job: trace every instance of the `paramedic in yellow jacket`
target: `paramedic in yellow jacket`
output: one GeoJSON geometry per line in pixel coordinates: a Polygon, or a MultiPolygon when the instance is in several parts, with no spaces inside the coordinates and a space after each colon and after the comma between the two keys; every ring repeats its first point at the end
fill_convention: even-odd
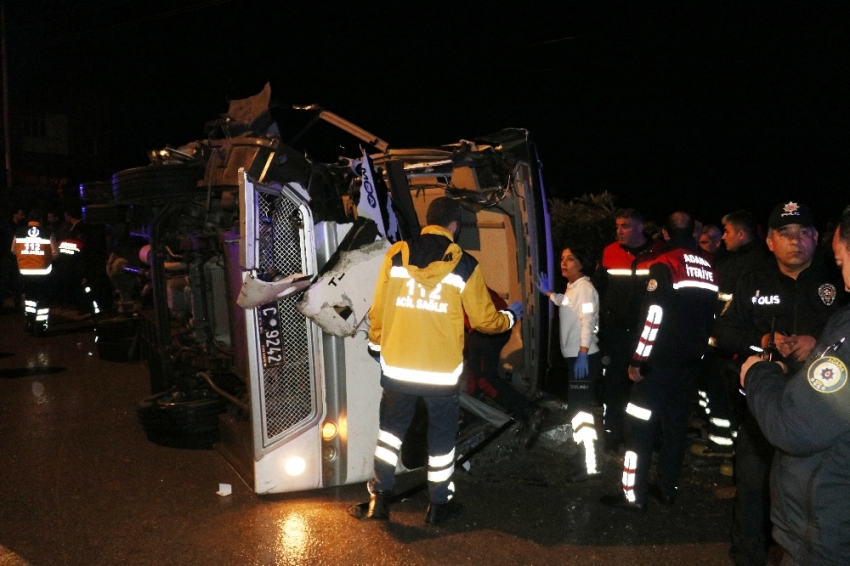
{"type": "Polygon", "coordinates": [[[431,203],[426,214],[427,225],[416,243],[398,242],[388,249],[381,268],[370,313],[369,350],[381,362],[383,394],[380,409],[380,429],[375,455],[374,478],[369,482],[370,504],[367,519],[389,519],[389,501],[403,438],[413,418],[417,399],[422,398],[428,410],[428,462],[427,475],[430,500],[425,519],[426,523],[437,524],[457,514],[461,508],[452,498],[455,489],[451,480],[454,468],[459,406],[459,381],[463,368],[464,310],[473,329],[488,333],[501,333],[513,327],[524,311],[522,303],[516,302],[500,312],[493,304],[477,261],[454,243],[461,225],[461,209],[457,201],[442,196],[431,203]]]}

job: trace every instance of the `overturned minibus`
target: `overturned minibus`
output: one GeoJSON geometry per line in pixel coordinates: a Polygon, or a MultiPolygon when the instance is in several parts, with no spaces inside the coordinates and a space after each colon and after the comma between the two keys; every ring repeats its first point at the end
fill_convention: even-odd
{"type": "MultiPolygon", "coordinates": [[[[151,441],[179,444],[178,440],[206,435],[257,494],[287,492],[362,482],[370,478],[378,429],[380,366],[368,355],[365,325],[380,262],[392,240],[418,237],[429,202],[444,195],[459,200],[465,210],[459,245],[478,260],[488,285],[508,302],[522,300],[527,312],[501,353],[500,374],[527,397],[536,393],[546,367],[550,303],[534,291],[534,273],[552,271],[546,200],[534,146],[528,132],[517,128],[434,147],[397,148],[331,112],[315,106],[298,109],[310,118],[307,127],[285,142],[269,108],[271,95],[269,86],[252,98],[231,102],[229,112],[208,126],[205,139],[151,153],[151,164],[115,173],[111,182],[116,206],[125,209],[127,244],[114,251],[108,266],[122,316],[138,319],[137,348],[150,374],[152,395],[138,403],[138,417],[151,441]],[[330,124],[356,139],[357,150],[332,162],[318,162],[302,149],[301,142],[315,123],[330,124]]],[[[402,466],[415,467],[418,458],[402,453],[402,466]]]]}

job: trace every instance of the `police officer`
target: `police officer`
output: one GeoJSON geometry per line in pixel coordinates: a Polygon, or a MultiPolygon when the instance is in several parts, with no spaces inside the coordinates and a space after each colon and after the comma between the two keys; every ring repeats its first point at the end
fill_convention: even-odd
{"type": "Polygon", "coordinates": [[[35,209],[30,212],[28,225],[17,228],[12,245],[12,250],[16,257],[25,296],[25,317],[27,328],[32,330],[39,337],[47,330],[49,321],[49,281],[48,277],[52,270],[52,262],[58,255],[58,247],[51,231],[41,225],[41,211],[35,209]]]}
{"type": "MultiPolygon", "coordinates": [[[[770,214],[766,242],[775,259],[760,269],[753,270],[739,281],[728,307],[715,325],[714,336],[718,347],[745,356],[763,352],[771,343],[775,343],[778,358],[795,373],[814,349],[816,341],[829,318],[839,307],[839,291],[820,257],[815,255],[818,236],[811,211],[806,205],[791,201],[776,206],[770,214]]],[[[739,427],[735,453],[736,498],[732,529],[731,558],[739,565],[764,565],[766,561],[769,542],[769,473],[774,451],[751,415],[746,412],[739,427]]]]}
{"type": "Polygon", "coordinates": [[[686,212],[676,212],[670,216],[663,230],[668,249],[649,266],[649,277],[641,309],[644,325],[642,331],[636,331],[628,375],[634,383],[626,410],[623,491],[619,494],[602,497],[601,502],[612,507],[641,511],[645,510],[649,488],[648,476],[658,425],[664,423],[658,465],[658,484],[653,490],[662,503],[671,504],[675,498],[686,445],[691,395],[712,323],[717,290],[716,276],[710,264],[696,253],[693,219],[686,212]]]}
{"type": "MultiPolygon", "coordinates": [[[[850,484],[847,480],[847,471],[850,467],[850,388],[847,384],[850,358],[850,310],[845,306],[831,317],[808,362],[788,381],[779,364],[765,362],[759,357],[750,357],[741,369],[741,385],[746,387],[748,405],[766,437],[777,450],[771,469],[771,515],[774,539],[787,553],[782,564],[790,566],[807,564],[840,565],[850,564],[850,484]]],[[[837,264],[841,267],[844,289],[850,292],[850,206],[844,212],[832,242],[837,264]]]]}
{"type": "Polygon", "coordinates": [[[603,406],[603,422],[606,433],[605,448],[615,451],[623,441],[623,416],[629,390],[628,368],[630,353],[630,333],[638,324],[638,310],[647,279],[649,263],[663,252],[663,243],[647,237],[643,215],[635,209],[627,208],[617,212],[615,217],[616,241],[605,247],[600,268],[593,274],[592,281],[600,296],[600,339],[603,353],[609,363],[604,371],[599,393],[603,406]]]}
{"type": "MultiPolygon", "coordinates": [[[[709,341],[710,347],[703,360],[698,392],[701,406],[705,407],[708,424],[707,444],[693,444],[690,451],[702,457],[729,458],[733,456],[734,436],[746,402],[738,392],[738,375],[730,369],[733,352],[716,348],[716,340],[713,336],[709,341]]],[[[722,222],[724,227],[723,238],[727,252],[714,265],[719,277],[719,287],[716,317],[720,317],[731,302],[736,284],[752,270],[761,268],[768,259],[775,262],[757,233],[757,226],[751,213],[745,210],[738,210],[723,217],[722,222]]],[[[728,465],[727,475],[732,475],[731,465],[728,465]]]]}
{"type": "Polygon", "coordinates": [[[370,503],[366,519],[389,520],[389,501],[395,481],[394,476],[404,436],[414,415],[417,399],[422,398],[428,410],[428,455],[427,478],[430,501],[424,521],[435,525],[457,514],[462,507],[453,500],[454,488],[452,481],[459,410],[459,378],[463,370],[464,311],[473,329],[494,334],[509,330],[523,314],[522,302],[516,302],[500,312],[494,307],[477,261],[455,243],[461,224],[461,208],[457,202],[447,197],[432,200],[426,215],[427,224],[416,243],[398,242],[388,250],[380,271],[370,312],[369,349],[381,362],[383,393],[380,410],[378,443],[375,451],[374,476],[369,483],[370,503]]]}

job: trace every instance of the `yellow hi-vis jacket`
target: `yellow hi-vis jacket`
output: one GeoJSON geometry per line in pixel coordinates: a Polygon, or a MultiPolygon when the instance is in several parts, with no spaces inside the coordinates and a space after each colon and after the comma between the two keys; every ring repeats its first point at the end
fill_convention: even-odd
{"type": "Polygon", "coordinates": [[[388,250],[381,267],[370,312],[369,349],[379,353],[382,367],[382,386],[390,390],[417,395],[439,396],[457,394],[457,384],[463,368],[464,310],[472,327],[484,333],[496,334],[511,329],[515,322],[514,314],[508,310],[498,311],[493,304],[477,261],[453,242],[451,233],[439,226],[430,225],[423,228],[421,238],[412,251],[407,242],[398,242],[388,250]]]}
{"type": "Polygon", "coordinates": [[[52,271],[52,261],[58,256],[58,251],[54,237],[50,229],[42,227],[38,222],[30,221],[26,227],[18,228],[15,234],[12,249],[16,256],[20,274],[25,276],[46,275],[52,271]]]}

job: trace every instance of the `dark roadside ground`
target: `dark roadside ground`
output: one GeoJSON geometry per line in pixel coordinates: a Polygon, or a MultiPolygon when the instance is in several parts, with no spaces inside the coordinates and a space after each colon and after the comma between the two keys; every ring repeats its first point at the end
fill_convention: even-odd
{"type": "MultiPolygon", "coordinates": [[[[622,474],[621,454],[603,456],[601,478],[573,485],[565,480],[573,469],[575,448],[564,437],[565,414],[554,404],[539,441],[529,450],[520,447],[511,429],[470,461],[470,470],[455,473],[458,498],[466,506],[463,514],[437,528],[422,523],[428,497],[422,492],[394,505],[389,524],[358,521],[348,515],[347,508],[365,499],[364,484],[263,497],[255,494],[216,451],[168,448],[148,441],[136,417],[135,402],[149,395],[148,373],[141,364],[104,361],[98,358],[91,321],[56,322],[48,336],[39,340],[23,332],[20,314],[0,314],[0,463],[0,566],[110,565],[425,564],[651,564],[726,565],[734,489],[732,479],[718,474],[719,461],[706,462],[688,453],[675,506],[664,506],[651,499],[648,512],[638,514],[609,509],[598,502],[599,496],[617,492],[622,474]],[[220,482],[232,484],[232,496],[217,496],[220,482]]],[[[399,477],[399,491],[423,481],[422,471],[399,477]]]]}

